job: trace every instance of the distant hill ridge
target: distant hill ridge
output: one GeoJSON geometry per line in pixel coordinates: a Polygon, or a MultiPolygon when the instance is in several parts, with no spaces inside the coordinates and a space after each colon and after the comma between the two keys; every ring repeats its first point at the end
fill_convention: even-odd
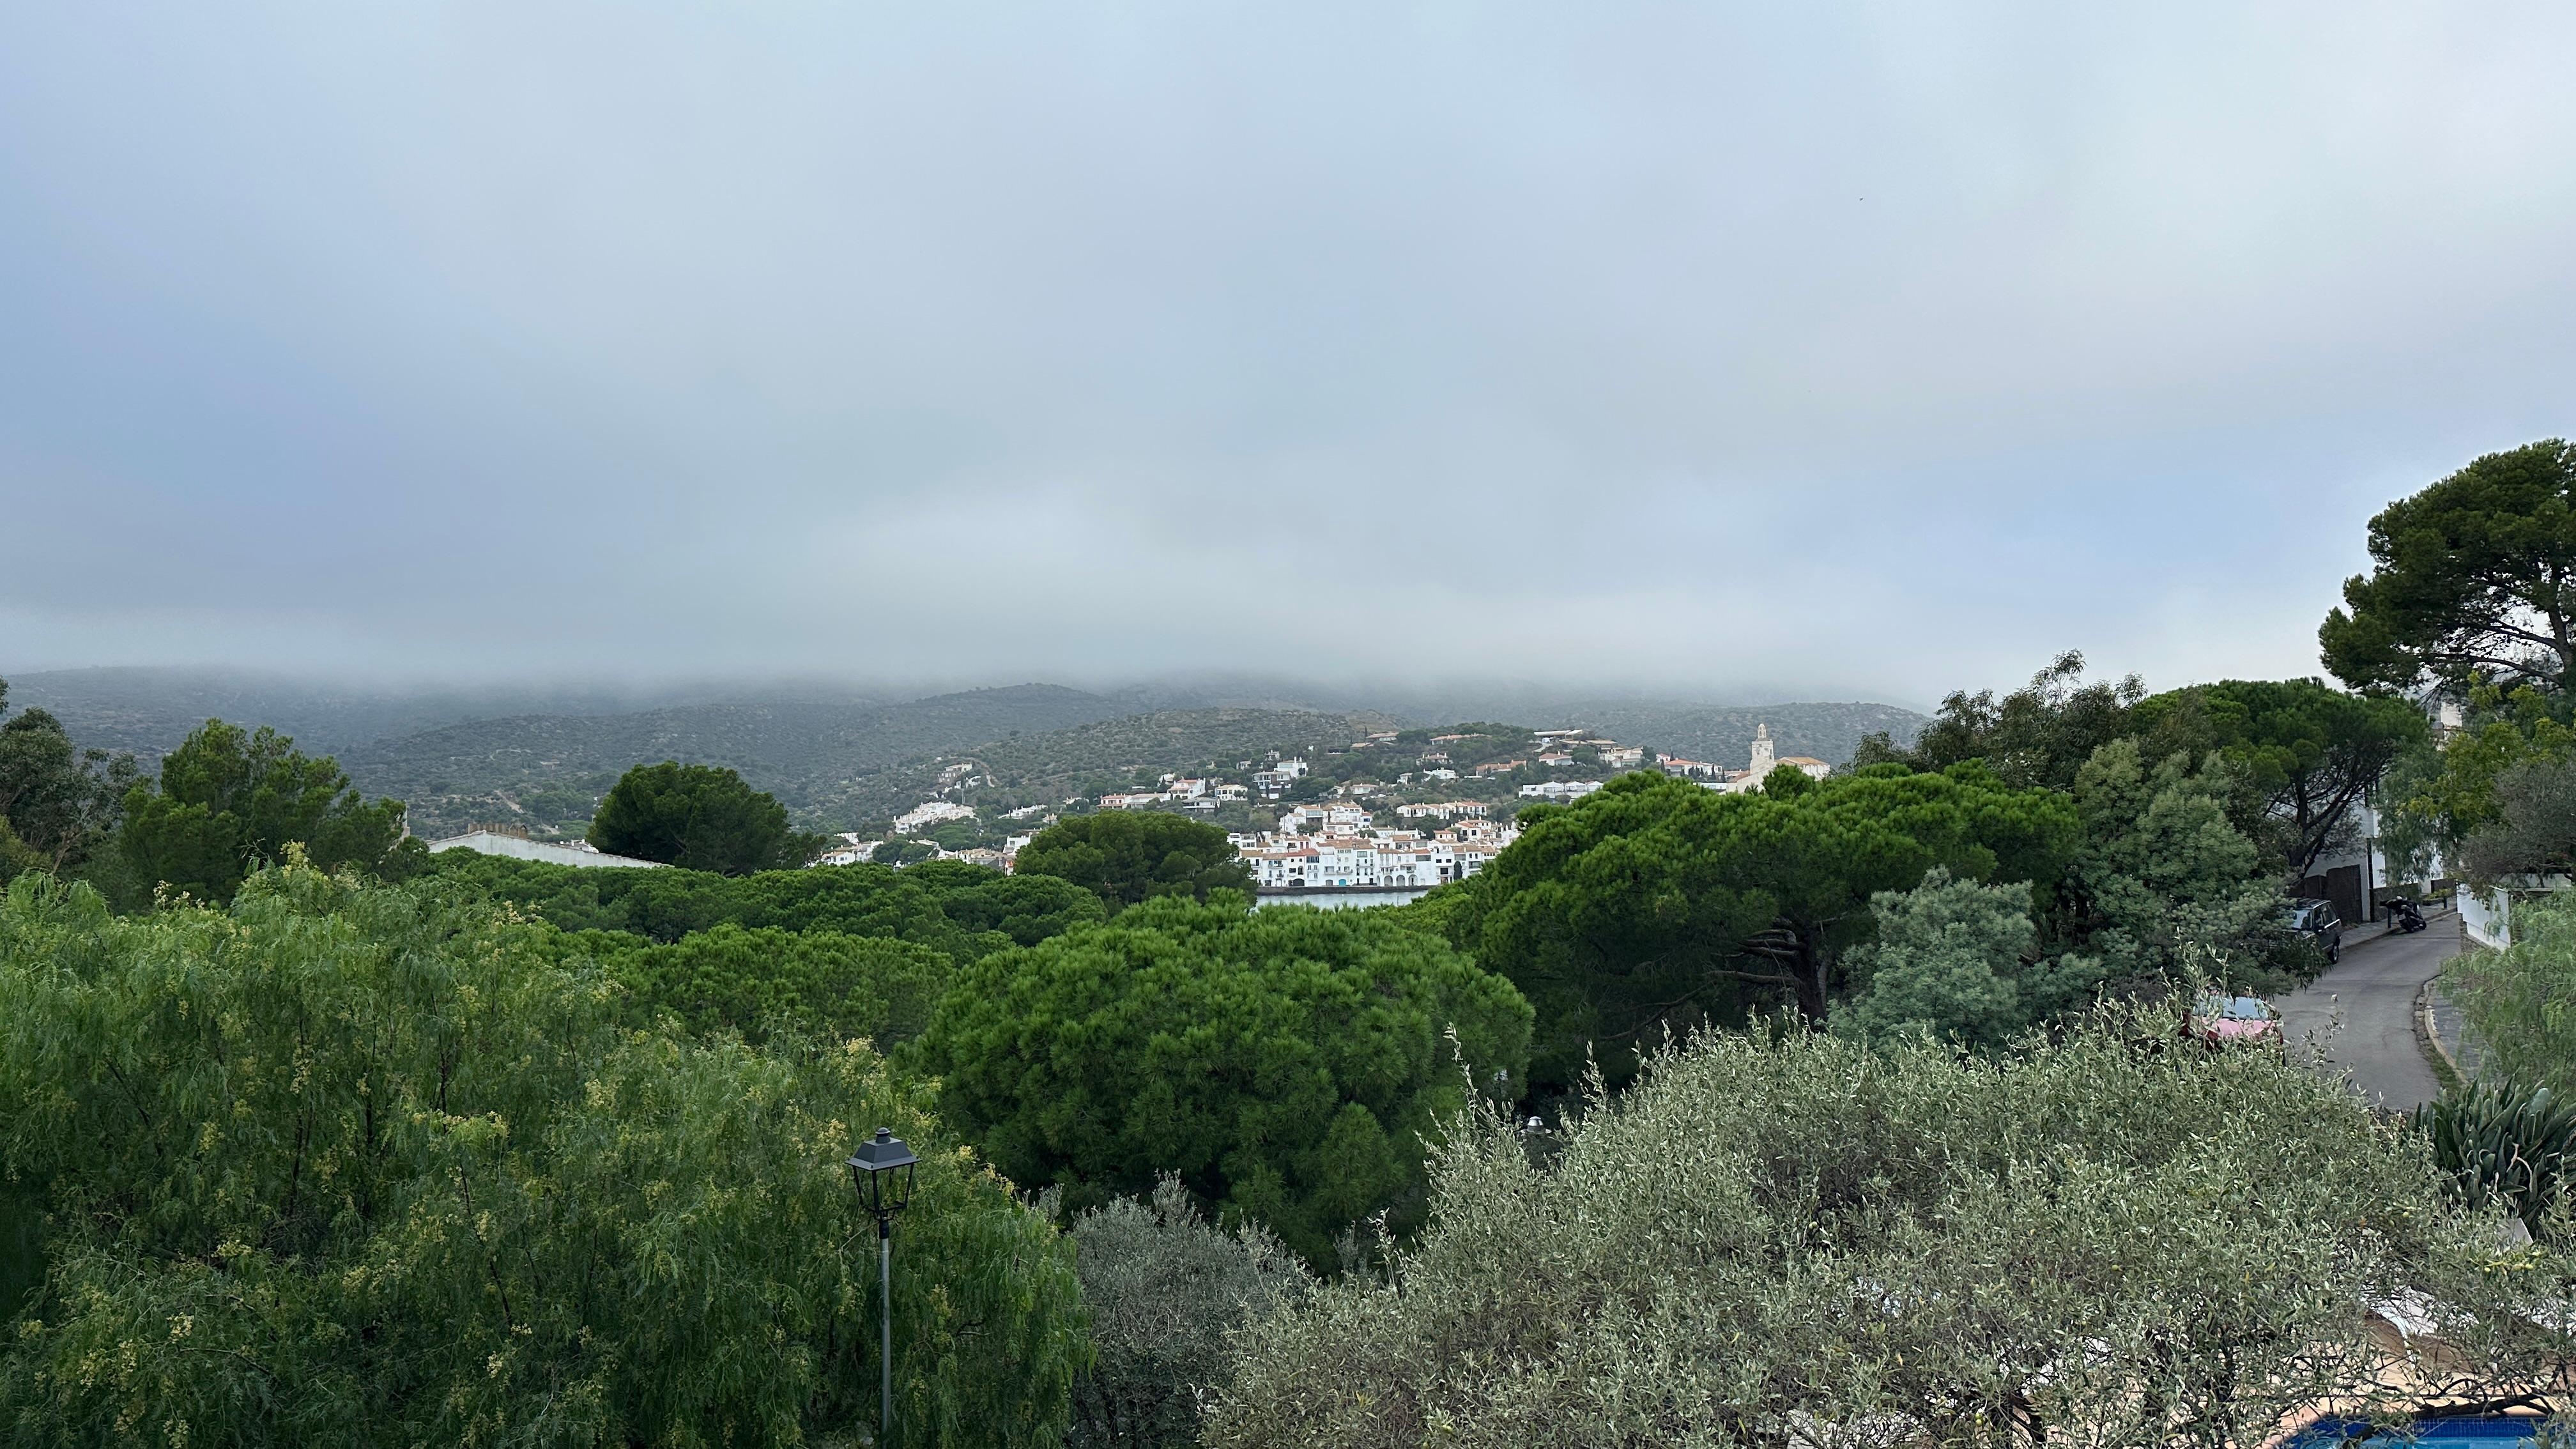
{"type": "MultiPolygon", "coordinates": [[[[400,693],[342,689],[208,671],[102,669],[11,675],[11,704],[53,710],[81,743],[132,750],[151,762],[209,715],[281,728],[311,752],[336,754],[364,792],[406,800],[416,832],[437,835],[490,819],[578,830],[612,781],[630,765],[668,759],[730,766],[781,799],[808,825],[836,828],[893,814],[929,796],[943,767],[971,757],[997,778],[1049,799],[1122,787],[1134,774],[1256,758],[1268,751],[1337,748],[1370,731],[1436,723],[1417,703],[1391,710],[1303,708],[1284,684],[1211,704],[1179,692],[1126,689],[1102,693],[1034,683],[889,701],[848,690],[781,688],[765,695],[715,694],[636,709],[637,695],[609,689],[490,689],[400,693]]],[[[1615,699],[1518,702],[1510,713],[1470,711],[1446,718],[1495,718],[1535,728],[1583,727],[1629,743],[1740,768],[1758,724],[1769,724],[1780,754],[1846,761],[1863,735],[1880,729],[1908,741],[1925,720],[1915,712],[1871,702],[1825,702],[1746,707],[1615,699]]]]}
{"type": "Polygon", "coordinates": [[[868,775],[897,761],[1019,731],[1034,734],[1100,718],[1118,707],[1098,696],[1047,684],[974,690],[896,704],[851,705],[823,700],[722,703],[592,717],[530,716],[470,722],[377,742],[350,751],[341,761],[365,791],[402,798],[412,804],[416,831],[490,817],[535,814],[540,824],[565,825],[589,818],[590,808],[565,793],[593,802],[628,766],[667,759],[728,766],[809,819],[849,797],[868,775]]]}

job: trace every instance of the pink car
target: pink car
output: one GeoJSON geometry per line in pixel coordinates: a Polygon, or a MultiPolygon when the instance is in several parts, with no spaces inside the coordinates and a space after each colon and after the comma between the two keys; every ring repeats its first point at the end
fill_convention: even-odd
{"type": "Polygon", "coordinates": [[[2194,1035],[2213,1045],[2247,1042],[2281,1042],[2281,1026],[2279,1017],[2270,1004],[2260,998],[2248,996],[2211,996],[2203,999],[2191,1018],[2191,1030],[2194,1035]]]}

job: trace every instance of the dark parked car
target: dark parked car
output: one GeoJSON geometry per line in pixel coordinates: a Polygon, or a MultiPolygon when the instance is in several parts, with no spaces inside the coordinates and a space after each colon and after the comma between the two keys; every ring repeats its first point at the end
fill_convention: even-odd
{"type": "Polygon", "coordinates": [[[2308,898],[2292,901],[2288,924],[2294,932],[2317,945],[2330,963],[2338,960],[2343,923],[2334,904],[2326,900],[2308,898]]]}

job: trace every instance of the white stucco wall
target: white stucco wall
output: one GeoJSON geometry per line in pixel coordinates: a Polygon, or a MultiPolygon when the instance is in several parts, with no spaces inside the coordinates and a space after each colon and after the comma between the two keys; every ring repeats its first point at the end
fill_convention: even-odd
{"type": "Polygon", "coordinates": [[[432,852],[460,849],[491,855],[585,868],[665,868],[663,863],[609,854],[562,845],[537,842],[487,831],[476,831],[428,843],[427,849],[432,852]]]}

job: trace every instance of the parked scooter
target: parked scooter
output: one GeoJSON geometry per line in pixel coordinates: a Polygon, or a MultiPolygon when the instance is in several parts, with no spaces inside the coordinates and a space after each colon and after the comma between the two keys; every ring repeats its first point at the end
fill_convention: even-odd
{"type": "Polygon", "coordinates": [[[2420,909],[2414,901],[2401,897],[2385,902],[2390,916],[2390,931],[2394,933],[2412,933],[2427,929],[2427,923],[2420,909]]]}

